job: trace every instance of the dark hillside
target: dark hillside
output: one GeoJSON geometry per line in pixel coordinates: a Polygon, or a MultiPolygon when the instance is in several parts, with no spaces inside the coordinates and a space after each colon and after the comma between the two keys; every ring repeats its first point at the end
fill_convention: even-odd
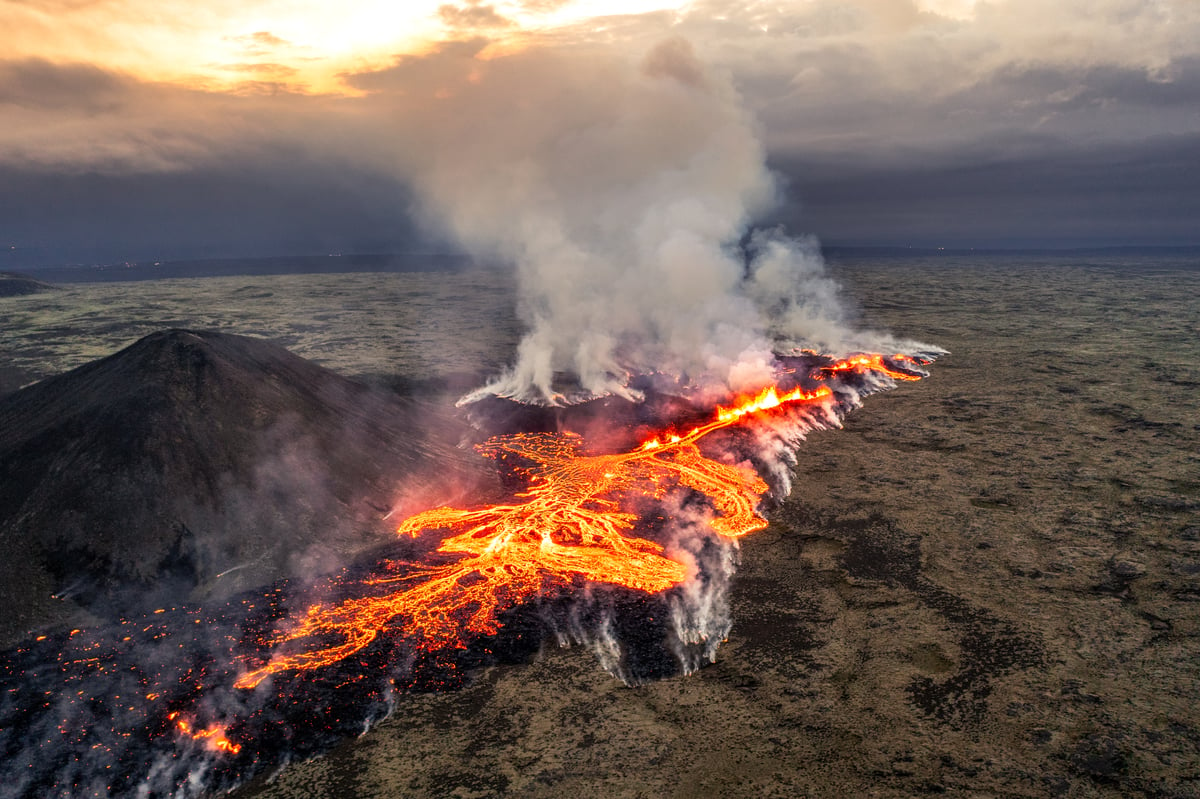
{"type": "Polygon", "coordinates": [[[190,595],[222,594],[337,562],[333,556],[374,543],[390,533],[384,517],[405,482],[419,481],[419,462],[453,468],[474,458],[452,446],[464,432],[448,415],[408,399],[387,395],[315,365],[268,341],[218,333],[171,330],[150,335],[116,354],[0,398],[0,543],[6,556],[0,564],[0,600],[11,611],[0,625],[2,638],[78,610],[180,600],[190,595]]]}
{"type": "Polygon", "coordinates": [[[56,290],[54,286],[31,277],[17,273],[9,272],[0,272],[0,297],[20,296],[56,290]]]}

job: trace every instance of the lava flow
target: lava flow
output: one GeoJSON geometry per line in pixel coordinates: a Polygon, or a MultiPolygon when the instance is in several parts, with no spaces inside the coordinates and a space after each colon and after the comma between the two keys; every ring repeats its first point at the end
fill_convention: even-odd
{"type": "Polygon", "coordinates": [[[179,733],[198,741],[206,742],[213,751],[238,755],[242,746],[229,740],[226,736],[226,730],[224,726],[216,724],[198,730],[194,728],[192,722],[176,710],[167,715],[168,720],[174,723],[179,733]]]}
{"type": "Polygon", "coordinates": [[[391,712],[395,694],[411,687],[453,685],[458,666],[492,661],[507,646],[536,647],[547,633],[592,643],[606,668],[630,682],[693,669],[712,659],[731,622],[724,606],[735,539],[766,526],[758,506],[769,490],[782,489],[787,457],[808,430],[835,426],[865,395],[924,375],[922,359],[858,355],[841,361],[809,352],[780,357],[778,384],[718,408],[651,391],[643,404],[599,403],[589,408],[553,412],[556,421],[585,420],[584,431],[604,427],[608,449],[600,451],[596,436],[528,431],[549,420],[534,410],[513,420],[506,404],[497,422],[522,431],[490,438],[477,448],[524,489],[504,502],[472,508],[438,507],[406,517],[388,554],[416,562],[380,559],[377,551],[350,563],[331,587],[338,599],[314,603],[308,589],[284,581],[218,604],[168,606],[90,629],[46,633],[0,656],[0,762],[7,766],[2,794],[16,797],[145,795],[149,797],[215,795],[285,763],[322,753],[391,712]],[[537,608],[534,635],[524,637],[525,608],[537,608]],[[492,640],[506,623],[511,636],[492,640]]]}
{"type": "Polygon", "coordinates": [[[275,648],[298,642],[299,651],[276,651],[268,661],[244,673],[234,684],[249,690],[276,673],[325,667],[361,650],[388,629],[410,636],[425,650],[464,645],[471,636],[494,634],[500,626],[498,614],[534,597],[565,588],[575,580],[612,584],[652,593],[664,591],[689,579],[689,565],[672,557],[661,544],[631,534],[640,523],[649,523],[668,493],[690,491],[707,499],[710,529],[725,539],[737,538],[767,525],[756,508],[769,486],[750,466],[722,463],[702,453],[698,443],[708,435],[785,407],[833,405],[838,398],[827,382],[832,376],[850,374],[908,380],[920,379],[922,360],[904,356],[863,355],[836,362],[828,359],[802,376],[813,387],[783,390],[772,386],[727,408],[718,407],[709,420],[684,432],[665,430],[627,451],[589,455],[580,436],[573,433],[522,433],[493,437],[476,449],[527,478],[528,488],[511,502],[472,509],[441,507],[414,514],[399,525],[398,534],[415,537],[428,530],[449,531],[437,551],[455,559],[446,565],[424,567],[400,576],[373,579],[368,585],[398,584],[400,590],[311,606],[303,617],[268,643],[275,648]]]}

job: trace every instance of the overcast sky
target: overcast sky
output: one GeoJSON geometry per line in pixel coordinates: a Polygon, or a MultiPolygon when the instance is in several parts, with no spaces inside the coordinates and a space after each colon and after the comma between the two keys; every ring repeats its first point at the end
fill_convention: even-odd
{"type": "MultiPolygon", "coordinates": [[[[1200,243],[1200,4],[1192,0],[916,0],[796,0],[764,3],[555,0],[485,3],[259,0],[0,0],[5,46],[0,65],[0,236],[9,264],[447,248],[457,235],[439,216],[438,185],[430,182],[426,162],[462,153],[463,170],[437,173],[468,183],[482,172],[520,175],[519,152],[492,139],[527,134],[544,150],[570,153],[579,142],[652,117],[633,113],[612,65],[642,63],[665,40],[684,39],[705,70],[675,78],[731,85],[779,181],[774,205],[757,203],[759,217],[834,244],[995,247],[1200,243]]],[[[618,132],[617,140],[654,140],[628,159],[612,146],[588,169],[670,170],[671,123],[658,130],[618,132]]]]}

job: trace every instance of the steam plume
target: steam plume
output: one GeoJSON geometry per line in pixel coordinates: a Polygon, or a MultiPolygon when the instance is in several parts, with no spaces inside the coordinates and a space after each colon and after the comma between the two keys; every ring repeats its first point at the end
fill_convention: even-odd
{"type": "Polygon", "coordinates": [[[702,65],[687,42],[676,38],[659,43],[638,64],[607,54],[563,56],[533,51],[483,62],[439,112],[411,167],[428,212],[479,257],[511,261],[517,266],[521,314],[529,327],[510,370],[463,401],[495,394],[523,401],[555,404],[608,393],[637,399],[627,382],[632,374],[659,372],[734,389],[760,385],[770,377],[773,350],[799,345],[836,351],[848,340],[834,285],[826,276],[815,241],[790,239],[779,230],[747,234],[754,219],[772,205],[777,193],[755,125],[727,76],[702,65]]]}

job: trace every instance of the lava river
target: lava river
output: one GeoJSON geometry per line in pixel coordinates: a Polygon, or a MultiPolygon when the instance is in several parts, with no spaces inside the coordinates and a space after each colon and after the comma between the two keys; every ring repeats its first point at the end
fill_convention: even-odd
{"type": "Polygon", "coordinates": [[[726,543],[766,526],[759,504],[773,487],[761,452],[763,435],[793,447],[808,430],[833,426],[868,393],[924,376],[925,358],[865,355],[839,360],[807,353],[783,358],[778,384],[707,411],[691,406],[624,446],[604,448],[575,432],[518,432],[491,437],[476,448],[521,489],[501,503],[466,508],[438,507],[418,512],[398,522],[400,540],[436,538],[436,548],[417,561],[401,553],[331,579],[322,598],[305,601],[303,592],[283,584],[216,609],[170,608],[108,628],[44,636],[12,652],[0,676],[0,751],[14,796],[125,794],[137,789],[148,795],[197,795],[234,786],[264,769],[320,751],[390,712],[399,691],[441,685],[456,666],[482,662],[469,654],[500,633],[521,607],[569,599],[581,586],[607,586],[634,594],[661,595],[702,577],[704,566],[661,533],[672,526],[671,510],[686,506],[707,535],[726,543]]]}

